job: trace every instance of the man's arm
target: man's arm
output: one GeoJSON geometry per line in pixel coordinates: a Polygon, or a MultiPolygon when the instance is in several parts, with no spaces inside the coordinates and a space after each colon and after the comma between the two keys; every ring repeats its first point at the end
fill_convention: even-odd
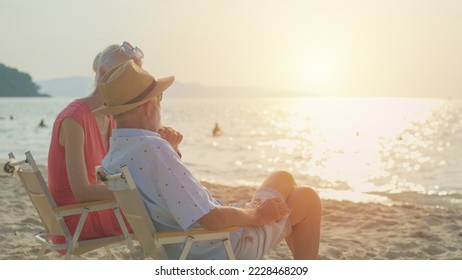
{"type": "Polygon", "coordinates": [[[199,224],[206,229],[211,230],[218,230],[235,226],[243,227],[258,226],[264,225],[274,221],[278,221],[283,217],[287,210],[286,204],[277,198],[266,200],[255,208],[240,208],[225,206],[220,206],[215,208],[207,214],[202,217],[198,220],[199,224]]]}

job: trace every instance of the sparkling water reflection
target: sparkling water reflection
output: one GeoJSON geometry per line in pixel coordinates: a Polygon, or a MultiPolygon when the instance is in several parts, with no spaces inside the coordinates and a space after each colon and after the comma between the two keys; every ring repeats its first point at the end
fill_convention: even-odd
{"type": "MultiPolygon", "coordinates": [[[[462,166],[460,160],[462,141],[462,102],[455,100],[390,98],[362,98],[218,99],[173,99],[165,98],[162,103],[163,120],[165,124],[176,128],[184,134],[184,140],[181,146],[184,161],[200,179],[230,185],[257,185],[272,171],[282,169],[292,171],[298,182],[316,187],[323,197],[361,201],[382,201],[390,199],[411,202],[440,201],[444,198],[452,204],[461,202],[461,189],[460,184],[462,166]],[[225,133],[219,137],[212,137],[212,128],[217,121],[225,133]]],[[[5,158],[8,151],[22,153],[30,148],[42,163],[46,163],[51,126],[56,114],[71,100],[59,99],[20,99],[2,98],[1,102],[0,121],[1,142],[0,147],[0,158],[5,158]],[[44,119],[49,128],[37,128],[40,119],[44,119]],[[15,120],[9,120],[8,115],[13,115],[15,120]]]]}

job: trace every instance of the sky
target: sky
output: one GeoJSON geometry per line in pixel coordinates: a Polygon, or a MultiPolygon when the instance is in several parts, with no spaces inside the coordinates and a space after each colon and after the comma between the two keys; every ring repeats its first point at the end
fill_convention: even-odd
{"type": "Polygon", "coordinates": [[[0,63],[30,74],[35,81],[74,76],[92,76],[92,61],[96,54],[108,45],[128,41],[142,49],[145,54],[144,67],[156,77],[174,75],[180,82],[225,87],[255,87],[277,91],[293,91],[324,96],[373,96],[377,95],[396,96],[421,96],[462,97],[462,0],[355,0],[343,1],[325,0],[321,1],[271,0],[132,0],[128,1],[112,0],[0,0],[0,63]]]}

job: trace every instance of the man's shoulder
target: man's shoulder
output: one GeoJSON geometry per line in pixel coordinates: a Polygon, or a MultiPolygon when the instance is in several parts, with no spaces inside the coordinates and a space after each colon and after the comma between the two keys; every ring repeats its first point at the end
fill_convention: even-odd
{"type": "Polygon", "coordinates": [[[117,127],[113,129],[112,133],[113,137],[119,138],[123,137],[136,138],[160,138],[159,134],[155,132],[148,130],[137,128],[123,128],[117,127]]]}
{"type": "Polygon", "coordinates": [[[134,150],[143,148],[156,149],[161,149],[169,147],[169,143],[163,139],[156,135],[138,135],[128,134],[124,131],[119,129],[119,133],[112,136],[112,140],[114,145],[121,146],[129,146],[131,150],[134,150]]]}

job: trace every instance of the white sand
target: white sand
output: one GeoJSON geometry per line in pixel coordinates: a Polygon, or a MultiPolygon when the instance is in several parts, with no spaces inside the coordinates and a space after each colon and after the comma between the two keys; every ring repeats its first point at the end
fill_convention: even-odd
{"type": "MultiPolygon", "coordinates": [[[[323,206],[322,229],[319,259],[412,259],[416,260],[433,259],[443,260],[452,259],[462,259],[462,216],[457,210],[439,209],[428,209],[411,206],[387,206],[369,203],[354,203],[346,201],[323,200],[323,206]]],[[[23,189],[17,176],[12,178],[0,171],[0,259],[34,259],[38,253],[40,247],[33,236],[43,229],[36,212],[23,189]]],[[[248,201],[255,189],[248,187],[229,187],[204,183],[218,198],[227,203],[232,203],[236,202],[244,204],[248,201]]],[[[285,244],[281,244],[266,258],[271,259],[291,259],[291,253],[285,244]]],[[[113,246],[114,255],[118,258],[125,259],[130,259],[128,248],[123,244],[113,246]]],[[[105,250],[99,250],[83,255],[89,259],[106,259],[105,250]]],[[[52,253],[48,255],[50,259],[58,259],[60,255],[52,253]]]]}

